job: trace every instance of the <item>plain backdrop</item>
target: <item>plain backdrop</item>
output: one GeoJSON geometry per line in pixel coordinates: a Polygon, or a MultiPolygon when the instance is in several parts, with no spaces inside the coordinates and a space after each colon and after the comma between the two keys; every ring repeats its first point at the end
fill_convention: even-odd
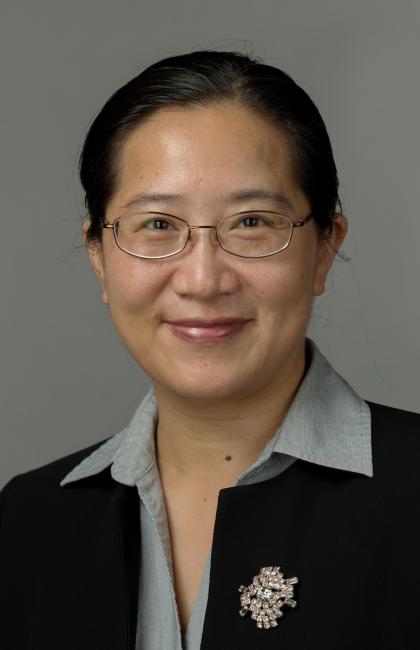
{"type": "Polygon", "coordinates": [[[310,332],[330,361],[364,398],[409,410],[420,411],[420,332],[419,261],[420,110],[419,57],[420,3],[415,0],[213,0],[205,2],[189,0],[2,0],[0,5],[1,131],[0,337],[1,353],[0,382],[0,487],[9,478],[112,435],[127,424],[147,387],[147,380],[118,340],[81,244],[80,227],[85,212],[77,172],[77,160],[86,129],[109,95],[142,69],[160,58],[198,49],[227,49],[247,52],[287,71],[313,98],[326,122],[338,167],[344,211],[351,224],[344,250],[352,262],[335,261],[326,294],[315,303],[310,332]]]}

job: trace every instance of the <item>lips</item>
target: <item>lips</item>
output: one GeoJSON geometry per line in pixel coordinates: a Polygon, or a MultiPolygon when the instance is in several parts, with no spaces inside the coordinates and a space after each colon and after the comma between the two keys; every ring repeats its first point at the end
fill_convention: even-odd
{"type": "Polygon", "coordinates": [[[251,319],[247,319],[227,317],[216,319],[187,319],[171,321],[166,321],[170,327],[173,334],[186,341],[199,343],[214,342],[238,334],[251,319]]]}

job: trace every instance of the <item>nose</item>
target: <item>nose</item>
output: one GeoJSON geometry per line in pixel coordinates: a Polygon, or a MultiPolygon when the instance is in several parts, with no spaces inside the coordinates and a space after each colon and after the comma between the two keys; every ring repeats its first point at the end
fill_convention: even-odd
{"type": "Polygon", "coordinates": [[[221,248],[218,242],[215,228],[206,226],[190,227],[189,238],[186,247],[177,260],[177,265],[172,278],[173,287],[177,294],[184,297],[193,297],[197,299],[206,300],[222,295],[233,294],[240,286],[240,278],[234,267],[235,258],[221,248]]]}

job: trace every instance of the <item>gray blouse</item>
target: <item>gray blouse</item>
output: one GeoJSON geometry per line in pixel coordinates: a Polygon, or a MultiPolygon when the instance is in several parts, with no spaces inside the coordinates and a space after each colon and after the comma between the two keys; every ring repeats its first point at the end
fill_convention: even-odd
{"type": "MultiPolygon", "coordinates": [[[[199,592],[184,636],[181,632],[173,583],[170,540],[163,495],[156,461],[154,432],[157,415],[157,407],[154,391],[150,388],[127,427],[110,438],[80,463],[60,482],[61,486],[98,473],[111,464],[112,479],[126,485],[137,485],[141,534],[139,596],[136,650],[199,650],[200,646],[208,594],[211,550],[207,559],[199,592]]],[[[252,484],[270,479],[284,471],[297,459],[373,477],[371,442],[370,411],[368,406],[332,367],[314,343],[308,339],[311,352],[310,365],[285,419],[255,461],[238,479],[236,485],[252,484]]]]}

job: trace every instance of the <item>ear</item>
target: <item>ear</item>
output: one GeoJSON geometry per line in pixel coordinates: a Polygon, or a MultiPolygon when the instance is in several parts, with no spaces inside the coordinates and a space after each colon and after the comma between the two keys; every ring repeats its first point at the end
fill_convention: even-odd
{"type": "Polygon", "coordinates": [[[82,229],[84,244],[89,257],[91,266],[97,277],[102,287],[102,300],[104,304],[108,304],[108,297],[105,280],[105,265],[102,244],[89,241],[87,234],[91,223],[90,219],[87,219],[83,224],[82,229]]]}
{"type": "Polygon", "coordinates": [[[335,213],[332,219],[332,229],[330,234],[326,237],[320,236],[319,240],[314,277],[313,292],[313,296],[318,296],[324,293],[325,289],[325,284],[328,272],[343,241],[348,231],[348,222],[345,216],[340,213],[335,213]]]}

